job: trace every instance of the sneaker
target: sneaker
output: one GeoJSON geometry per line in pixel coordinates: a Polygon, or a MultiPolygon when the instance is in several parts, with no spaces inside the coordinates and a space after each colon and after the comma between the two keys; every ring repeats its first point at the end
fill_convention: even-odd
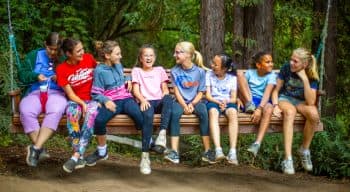
{"type": "Polygon", "coordinates": [[[165,159],[173,163],[178,164],[179,162],[179,156],[178,152],[174,151],[176,150],[171,150],[165,157],[164,155],[164,159],[165,159]]]}
{"type": "Polygon", "coordinates": [[[220,161],[226,158],[223,152],[221,151],[223,150],[216,150],[215,153],[215,161],[220,161]]]}
{"type": "Polygon", "coordinates": [[[39,159],[37,160],[42,161],[46,159],[50,158],[50,154],[48,154],[46,149],[44,148],[43,148],[40,150],[39,159]]]}
{"type": "Polygon", "coordinates": [[[293,160],[285,160],[283,161],[282,162],[282,169],[283,173],[287,174],[291,174],[290,175],[295,173],[294,167],[293,164],[293,160]]]}
{"type": "Polygon", "coordinates": [[[312,160],[311,162],[311,157],[310,153],[306,154],[305,155],[300,147],[299,152],[299,154],[301,158],[301,162],[303,167],[305,171],[312,171],[313,167],[312,160]]]}
{"type": "Polygon", "coordinates": [[[140,165],[140,172],[143,174],[147,175],[151,173],[151,168],[150,166],[151,162],[150,164],[149,153],[147,152],[142,152],[142,155],[140,165]]]}
{"type": "Polygon", "coordinates": [[[210,164],[214,164],[216,163],[215,158],[216,154],[210,150],[207,151],[202,154],[201,160],[205,162],[208,162],[210,164]]]}
{"type": "Polygon", "coordinates": [[[248,113],[253,113],[255,111],[256,107],[254,103],[252,102],[248,102],[247,104],[246,102],[245,108],[245,112],[248,113]]]}
{"type": "Polygon", "coordinates": [[[239,165],[237,158],[237,157],[236,153],[229,153],[226,158],[228,162],[229,163],[235,165],[239,165]]]}
{"type": "Polygon", "coordinates": [[[251,144],[249,148],[246,150],[248,151],[252,153],[253,153],[254,157],[256,157],[260,147],[260,144],[254,143],[252,144],[251,144]]]}
{"type": "Polygon", "coordinates": [[[107,150],[105,155],[104,156],[100,156],[98,150],[97,150],[92,154],[90,155],[85,158],[86,162],[86,165],[91,166],[95,166],[97,161],[100,160],[107,160],[108,158],[108,150],[107,150]]]}
{"type": "Polygon", "coordinates": [[[40,150],[36,150],[33,145],[29,145],[28,147],[27,145],[27,151],[26,162],[29,166],[36,167],[38,163],[39,158],[40,150]]]}
{"type": "Polygon", "coordinates": [[[164,134],[159,134],[159,135],[156,140],[155,143],[155,145],[161,146],[165,148],[166,148],[166,135],[164,134]]]}
{"type": "Polygon", "coordinates": [[[69,173],[73,172],[76,169],[84,168],[86,163],[86,161],[82,159],[78,159],[78,160],[76,163],[73,159],[69,159],[69,160],[65,162],[63,166],[63,170],[69,173]]]}

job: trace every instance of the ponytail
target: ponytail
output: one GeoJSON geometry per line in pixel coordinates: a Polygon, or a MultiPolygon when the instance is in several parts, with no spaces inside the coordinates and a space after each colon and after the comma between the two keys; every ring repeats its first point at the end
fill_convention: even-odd
{"type": "Polygon", "coordinates": [[[298,48],[293,51],[293,54],[297,55],[302,62],[306,62],[307,63],[307,67],[305,69],[307,75],[309,79],[315,80],[319,80],[319,76],[318,72],[316,59],[309,51],[304,48],[298,48]]]}
{"type": "Polygon", "coordinates": [[[208,68],[205,66],[204,67],[203,58],[201,54],[201,53],[196,50],[195,49],[193,56],[192,60],[193,60],[195,64],[196,64],[200,67],[207,71],[210,69],[208,68]]]}

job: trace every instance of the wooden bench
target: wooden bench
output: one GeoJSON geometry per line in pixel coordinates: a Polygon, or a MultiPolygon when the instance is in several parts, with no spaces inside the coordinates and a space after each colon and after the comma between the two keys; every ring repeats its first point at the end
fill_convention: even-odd
{"type": "MultiPolygon", "coordinates": [[[[140,134],[140,131],[137,131],[131,118],[124,114],[118,114],[112,119],[108,122],[107,127],[107,133],[114,135],[127,135],[140,134]]],[[[20,90],[16,90],[9,93],[12,103],[12,123],[10,128],[10,132],[15,133],[23,133],[23,129],[20,120],[19,110],[20,94],[20,90]]],[[[182,115],[180,120],[181,128],[181,134],[195,134],[199,133],[199,121],[196,115],[182,115]]],[[[240,112],[238,115],[239,127],[239,133],[257,133],[258,126],[252,123],[250,118],[251,114],[243,113],[240,112]]],[[[269,128],[267,132],[274,133],[283,131],[282,124],[282,119],[272,115],[272,117],[269,128]]],[[[302,131],[305,123],[305,118],[301,114],[297,114],[294,123],[294,131],[298,132],[302,131]]],[[[220,127],[224,133],[227,133],[227,119],[222,115],[219,120],[220,127]]],[[[66,132],[66,119],[67,118],[63,117],[59,124],[58,132],[66,132]]],[[[154,117],[154,125],[155,129],[158,129],[160,122],[160,115],[156,114],[154,117]]],[[[321,121],[315,131],[323,131],[323,125],[321,121]]],[[[132,69],[126,68],[124,70],[125,75],[130,75],[132,69]]],[[[170,92],[174,92],[170,82],[169,85],[170,92]]],[[[41,114],[39,118],[41,122],[44,116],[41,114]]],[[[167,69],[167,73],[170,78],[170,71],[171,70],[167,69]]],[[[246,70],[238,70],[243,72],[246,70]]]]}

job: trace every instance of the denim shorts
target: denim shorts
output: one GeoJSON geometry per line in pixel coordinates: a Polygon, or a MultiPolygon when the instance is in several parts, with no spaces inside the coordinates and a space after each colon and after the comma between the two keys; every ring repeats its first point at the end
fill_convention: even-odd
{"type": "MultiPolygon", "coordinates": [[[[211,102],[209,102],[205,105],[207,105],[207,109],[208,111],[212,108],[216,108],[219,112],[223,113],[225,111],[221,111],[219,105],[215,103],[211,102]]],[[[237,105],[233,103],[227,103],[226,108],[225,110],[229,108],[232,108],[237,109],[237,105]]]]}
{"type": "Polygon", "coordinates": [[[281,94],[278,99],[280,101],[286,101],[294,105],[295,106],[296,106],[304,102],[303,100],[298,99],[294,97],[288,96],[281,94]]]}

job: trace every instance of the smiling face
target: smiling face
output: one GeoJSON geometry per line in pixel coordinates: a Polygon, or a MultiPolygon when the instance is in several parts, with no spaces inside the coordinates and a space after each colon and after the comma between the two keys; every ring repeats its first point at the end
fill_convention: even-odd
{"type": "Polygon", "coordinates": [[[182,64],[182,65],[189,62],[191,63],[191,55],[183,50],[178,44],[175,48],[173,57],[174,55],[177,64],[182,64]]]}
{"type": "Polygon", "coordinates": [[[292,72],[298,72],[306,68],[307,67],[307,63],[302,61],[297,55],[298,54],[293,53],[290,60],[290,68],[292,72]]]}
{"type": "Polygon", "coordinates": [[[216,55],[213,59],[211,64],[211,68],[215,74],[215,75],[220,76],[222,76],[226,71],[226,70],[222,65],[222,58],[221,60],[220,56],[216,55]]]}
{"type": "Polygon", "coordinates": [[[67,52],[66,54],[68,57],[70,62],[74,64],[80,62],[83,58],[84,50],[83,46],[81,42],[79,42],[79,43],[75,45],[74,50],[73,48],[72,52],[67,52]]]}
{"type": "Polygon", "coordinates": [[[141,65],[141,67],[145,70],[153,69],[152,68],[155,62],[156,58],[156,56],[154,50],[151,48],[144,48],[142,51],[141,55],[139,57],[139,61],[141,65]]]}
{"type": "Polygon", "coordinates": [[[121,50],[119,46],[115,46],[110,54],[105,54],[105,56],[107,60],[110,64],[116,64],[121,63],[122,53],[121,55],[121,50]]]}
{"type": "Polygon", "coordinates": [[[256,66],[259,72],[263,74],[268,73],[270,73],[272,71],[273,67],[273,63],[272,56],[268,54],[264,55],[263,55],[260,60],[259,63],[256,63],[256,66]]]}

